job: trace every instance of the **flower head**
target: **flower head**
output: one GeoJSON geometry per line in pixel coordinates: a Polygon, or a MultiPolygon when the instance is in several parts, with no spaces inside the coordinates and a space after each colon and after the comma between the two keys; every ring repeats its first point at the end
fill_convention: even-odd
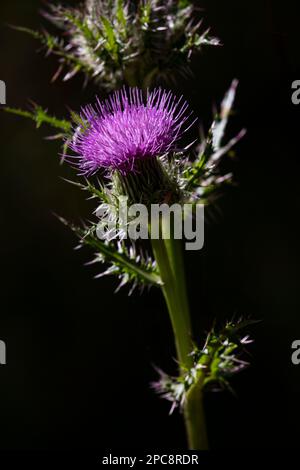
{"type": "Polygon", "coordinates": [[[125,175],[136,170],[136,163],[145,160],[162,156],[175,149],[178,141],[187,127],[186,122],[191,114],[187,114],[188,104],[181,99],[177,99],[171,92],[167,92],[159,88],[147,93],[145,100],[143,96],[143,92],[137,88],[130,88],[128,91],[124,88],[114,93],[104,102],[97,101],[96,106],[89,105],[82,109],[81,117],[82,123],[76,131],[72,142],[69,147],[79,155],[78,166],[83,174],[92,174],[101,168],[107,170],[116,170],[125,175]]]}

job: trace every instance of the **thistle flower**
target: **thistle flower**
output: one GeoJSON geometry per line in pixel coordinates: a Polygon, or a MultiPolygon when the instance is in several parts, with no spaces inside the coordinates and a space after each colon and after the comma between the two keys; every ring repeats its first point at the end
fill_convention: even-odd
{"type": "Polygon", "coordinates": [[[81,124],[77,128],[69,147],[80,156],[75,158],[82,174],[92,174],[101,169],[112,171],[116,170],[123,175],[137,172],[137,166],[139,162],[160,157],[176,149],[177,144],[182,135],[188,128],[187,121],[192,113],[187,113],[188,105],[182,98],[178,99],[170,92],[166,92],[160,88],[148,93],[146,99],[143,98],[143,92],[137,88],[130,88],[128,91],[124,88],[112,94],[108,100],[100,102],[98,98],[96,106],[89,105],[82,109],[81,118],[81,124]]]}
{"type": "MultiPolygon", "coordinates": [[[[180,240],[170,231],[170,239],[151,237],[150,244],[144,246],[122,236],[123,224],[130,224],[130,219],[123,220],[117,209],[120,195],[128,195],[129,202],[160,203],[171,206],[173,202],[188,203],[193,206],[211,203],[217,196],[221,187],[232,178],[230,173],[224,174],[221,160],[244,134],[244,130],[224,145],[223,139],[238,83],[234,81],[222,104],[207,135],[191,158],[182,158],[182,151],[178,147],[181,136],[192,124],[188,124],[190,116],[186,102],[159,88],[145,94],[138,88],[123,89],[111,95],[109,99],[83,108],[80,115],[72,114],[76,127],[74,134],[71,121],[50,116],[45,109],[35,104],[31,111],[6,107],[6,111],[34,120],[37,126],[48,124],[60,132],[54,136],[65,141],[63,152],[64,157],[68,147],[75,152],[74,160],[82,175],[91,175],[102,169],[112,178],[108,184],[98,180],[96,185],[87,179],[85,184],[72,183],[88,193],[100,203],[96,212],[100,219],[101,232],[107,228],[104,236],[99,237],[99,224],[91,223],[82,227],[70,226],[80,239],[79,247],[87,245],[96,251],[93,262],[109,265],[101,275],[114,274],[120,279],[119,287],[131,282],[132,288],[156,286],[162,289],[169,312],[174,334],[179,365],[179,377],[171,377],[159,370],[160,380],[152,385],[158,394],[172,402],[171,413],[178,405],[183,409],[189,448],[195,450],[208,448],[201,392],[209,385],[229,386],[227,380],[231,375],[244,369],[249,364],[239,358],[244,345],[251,342],[248,336],[240,336],[241,323],[228,322],[220,332],[212,330],[202,348],[192,345],[192,327],[180,240]],[[110,221],[122,223],[117,237],[115,227],[111,228],[110,221]]],[[[57,78],[66,67],[65,82],[80,72],[107,91],[112,90],[124,83],[131,87],[138,86],[145,90],[157,83],[171,83],[178,77],[189,78],[192,70],[190,59],[206,45],[219,45],[219,40],[209,35],[209,30],[202,32],[195,3],[187,0],[82,0],[76,8],[49,5],[50,13],[44,15],[63,32],[63,37],[57,37],[45,31],[39,32],[26,28],[16,28],[40,40],[47,52],[57,55],[60,65],[53,79],[57,78]]],[[[171,219],[156,217],[163,233],[166,225],[172,223],[171,219]]]]}

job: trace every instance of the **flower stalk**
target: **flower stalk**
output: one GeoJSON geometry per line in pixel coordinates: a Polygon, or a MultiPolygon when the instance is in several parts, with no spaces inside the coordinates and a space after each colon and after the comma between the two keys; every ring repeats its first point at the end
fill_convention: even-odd
{"type": "MultiPolygon", "coordinates": [[[[152,245],[154,254],[160,273],[163,284],[162,289],[169,313],[174,335],[176,348],[177,357],[180,367],[180,374],[183,375],[185,371],[193,366],[192,352],[193,348],[192,339],[192,329],[187,292],[181,241],[175,239],[170,232],[170,219],[162,217],[160,221],[161,227],[161,238],[156,240],[152,239],[152,245]],[[170,238],[164,238],[168,232],[170,238]]],[[[185,399],[183,406],[185,424],[189,449],[198,450],[205,450],[208,448],[206,428],[202,396],[202,388],[204,377],[203,373],[203,380],[198,380],[197,385],[191,388],[185,399]]]]}
{"type": "MultiPolygon", "coordinates": [[[[45,50],[58,58],[59,67],[52,80],[61,76],[65,82],[81,72],[86,82],[90,79],[101,89],[112,93],[107,100],[84,106],[78,114],[72,111],[69,119],[58,119],[36,104],[30,111],[5,107],[5,111],[30,119],[39,127],[45,124],[55,129],[55,135],[50,138],[63,140],[63,159],[77,168],[79,175],[85,177],[84,183],[72,182],[97,200],[98,206],[95,213],[99,220],[80,227],[67,223],[79,238],[79,247],[87,245],[96,251],[92,263],[106,264],[106,269],[95,276],[114,275],[120,280],[118,288],[130,284],[130,293],[137,287],[142,290],[154,286],[161,288],[167,305],[174,335],[179,369],[178,377],[172,377],[160,371],[160,380],[151,385],[158,394],[172,403],[171,412],[178,407],[183,411],[189,449],[204,450],[208,448],[203,402],[204,390],[212,385],[231,390],[228,378],[247,367],[248,363],[240,358],[244,345],[252,342],[248,336],[241,336],[239,331],[245,322],[228,322],[221,331],[211,330],[202,348],[192,343],[192,325],[188,300],[181,240],[175,239],[174,220],[162,216],[153,222],[161,234],[159,239],[151,239],[154,257],[145,250],[146,246],[136,241],[138,237],[127,238],[127,229],[134,220],[120,216],[120,199],[126,197],[131,205],[141,204],[148,208],[153,205],[189,204],[194,208],[198,204],[211,205],[232,180],[232,173],[224,173],[223,159],[244,135],[245,129],[225,144],[224,140],[226,127],[231,113],[238,82],[234,79],[207,134],[195,145],[180,146],[181,139],[194,123],[188,104],[168,91],[155,85],[174,85],[179,78],[188,79],[192,72],[192,59],[204,46],[221,44],[218,39],[210,36],[209,29],[202,31],[195,3],[185,0],[138,0],[131,2],[124,0],[82,0],[76,8],[50,4],[44,15],[62,33],[59,37],[44,30],[40,32],[25,27],[15,27],[41,42],[45,50]]],[[[151,228],[146,221],[145,234],[151,228]]]]}

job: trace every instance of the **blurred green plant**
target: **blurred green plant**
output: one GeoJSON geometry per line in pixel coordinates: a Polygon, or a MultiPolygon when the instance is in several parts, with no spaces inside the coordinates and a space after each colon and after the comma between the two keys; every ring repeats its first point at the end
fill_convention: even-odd
{"type": "Polygon", "coordinates": [[[146,88],[158,82],[168,84],[181,77],[188,78],[191,74],[191,65],[192,57],[201,50],[203,46],[216,46],[221,43],[217,38],[210,36],[209,29],[202,30],[202,21],[198,19],[199,15],[193,3],[187,0],[139,0],[135,1],[117,0],[87,0],[78,7],[73,8],[50,4],[44,15],[57,29],[62,31],[63,35],[56,35],[44,30],[39,32],[23,27],[17,27],[18,30],[28,33],[41,42],[47,53],[52,53],[59,58],[60,66],[53,78],[55,79],[67,68],[62,80],[67,81],[79,72],[84,74],[86,80],[93,80],[103,89],[110,91],[124,84],[146,88]]]}

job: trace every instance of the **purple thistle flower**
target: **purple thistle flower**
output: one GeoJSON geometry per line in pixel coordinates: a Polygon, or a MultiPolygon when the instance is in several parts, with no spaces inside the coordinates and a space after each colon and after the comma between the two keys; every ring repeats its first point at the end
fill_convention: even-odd
{"type": "Polygon", "coordinates": [[[182,135],[189,127],[186,122],[190,116],[187,112],[189,104],[177,98],[170,92],[166,92],[160,88],[148,93],[144,100],[142,90],[136,88],[124,89],[115,92],[102,104],[98,98],[96,106],[89,105],[83,108],[81,114],[82,123],[77,129],[73,138],[70,148],[79,155],[77,165],[83,174],[94,174],[98,169],[117,170],[124,175],[136,170],[136,162],[165,155],[169,152],[176,149],[176,144],[182,135]]]}

